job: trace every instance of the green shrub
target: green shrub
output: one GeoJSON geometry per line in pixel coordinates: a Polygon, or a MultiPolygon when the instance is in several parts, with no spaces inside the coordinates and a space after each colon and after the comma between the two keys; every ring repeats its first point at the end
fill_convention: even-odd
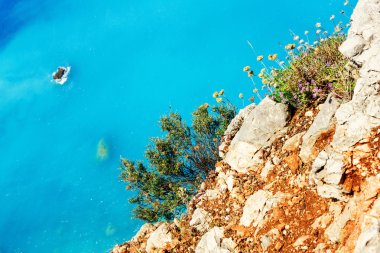
{"type": "Polygon", "coordinates": [[[145,156],[149,166],[140,161],[136,162],[125,159],[121,159],[121,179],[127,183],[127,189],[135,191],[135,196],[128,201],[137,205],[133,211],[134,217],[150,222],[162,220],[171,220],[184,211],[188,202],[207,175],[209,171],[213,169],[218,159],[218,148],[220,139],[235,114],[235,108],[223,102],[211,108],[206,103],[193,112],[192,125],[188,126],[177,112],[161,117],[159,124],[162,131],[166,133],[164,137],[152,138],[146,150],[145,156]]]}
{"type": "Polygon", "coordinates": [[[289,56],[289,64],[280,69],[272,69],[270,73],[266,72],[263,77],[263,83],[268,82],[274,89],[272,96],[276,101],[287,103],[295,107],[307,105],[316,100],[322,100],[326,98],[329,93],[333,93],[337,96],[346,99],[351,98],[355,83],[355,79],[351,72],[353,69],[348,68],[349,60],[340,53],[338,48],[345,39],[346,35],[336,35],[323,40],[314,47],[309,47],[304,50],[298,51],[292,50],[294,44],[287,45],[289,56]]]}

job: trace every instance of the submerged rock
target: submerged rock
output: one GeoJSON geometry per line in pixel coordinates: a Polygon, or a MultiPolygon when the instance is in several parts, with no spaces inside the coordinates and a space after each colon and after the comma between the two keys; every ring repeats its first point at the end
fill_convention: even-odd
{"type": "Polygon", "coordinates": [[[109,154],[108,153],[108,148],[106,143],[104,139],[102,139],[98,142],[97,147],[97,153],[96,155],[97,159],[102,161],[103,160],[107,159],[109,154]]]}

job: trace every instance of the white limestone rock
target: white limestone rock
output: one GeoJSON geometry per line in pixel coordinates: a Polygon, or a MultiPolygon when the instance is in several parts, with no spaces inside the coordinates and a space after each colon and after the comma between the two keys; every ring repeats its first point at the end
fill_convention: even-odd
{"type": "Polygon", "coordinates": [[[342,213],[336,216],[335,216],[334,220],[328,227],[325,232],[325,235],[333,242],[338,242],[341,238],[341,233],[346,224],[349,220],[352,215],[353,211],[355,207],[355,201],[351,199],[347,204],[345,208],[342,213]]]}
{"type": "Polygon", "coordinates": [[[130,240],[133,242],[137,242],[139,239],[144,237],[148,235],[157,229],[162,223],[150,224],[152,223],[145,223],[145,224],[141,226],[141,227],[134,237],[130,240]]]}
{"type": "Polygon", "coordinates": [[[169,231],[168,228],[168,224],[164,223],[163,223],[150,235],[147,241],[146,251],[149,253],[154,251],[155,250],[164,248],[166,245],[172,241],[172,235],[169,231]]]}
{"type": "Polygon", "coordinates": [[[196,247],[195,252],[196,253],[230,253],[230,250],[221,247],[224,234],[224,229],[220,227],[214,227],[205,234],[204,234],[196,247]]]}
{"type": "Polygon", "coordinates": [[[284,104],[276,103],[267,96],[257,107],[253,109],[245,119],[240,129],[232,141],[228,152],[226,155],[225,160],[231,167],[233,169],[240,173],[247,173],[250,167],[263,163],[261,149],[268,146],[273,142],[275,138],[282,134],[286,129],[284,128],[288,120],[289,116],[288,106],[284,104]]]}
{"type": "Polygon", "coordinates": [[[271,208],[277,204],[282,197],[282,193],[277,193],[273,196],[271,192],[262,190],[258,190],[246,200],[245,205],[243,209],[243,214],[240,220],[240,224],[247,227],[251,226],[251,225],[255,227],[259,225],[262,220],[264,220],[266,214],[271,208]]]}
{"type": "Polygon", "coordinates": [[[284,152],[286,151],[290,152],[297,151],[299,148],[302,138],[305,133],[306,132],[301,132],[297,134],[296,134],[287,140],[285,142],[282,148],[283,153],[284,152]]]}
{"type": "Polygon", "coordinates": [[[194,212],[192,216],[192,218],[190,222],[190,226],[192,226],[202,233],[208,230],[209,228],[209,224],[212,220],[212,218],[210,214],[208,212],[201,208],[197,208],[194,212]]]}
{"type": "Polygon", "coordinates": [[[244,121],[244,120],[255,107],[256,105],[252,103],[239,111],[239,112],[233,119],[228,126],[222,138],[221,144],[219,147],[219,157],[224,158],[229,145],[232,140],[241,127],[244,121]]]}
{"type": "Polygon", "coordinates": [[[354,253],[379,253],[380,251],[380,219],[371,217],[371,221],[366,220],[368,222],[367,226],[362,232],[356,242],[354,253]]]}
{"type": "Polygon", "coordinates": [[[322,104],[320,110],[309,129],[307,131],[302,138],[302,144],[299,156],[304,163],[310,162],[312,158],[312,152],[314,145],[317,140],[321,135],[323,133],[327,131],[332,127],[333,121],[333,117],[340,104],[340,101],[330,95],[329,95],[324,104],[322,104]]]}

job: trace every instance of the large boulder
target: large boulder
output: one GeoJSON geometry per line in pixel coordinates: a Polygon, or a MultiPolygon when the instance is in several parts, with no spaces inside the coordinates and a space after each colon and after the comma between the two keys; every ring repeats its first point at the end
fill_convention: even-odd
{"type": "Polygon", "coordinates": [[[277,204],[282,197],[282,193],[277,193],[273,196],[271,192],[263,190],[259,190],[249,197],[245,203],[243,210],[243,214],[240,220],[240,224],[247,227],[251,226],[251,225],[255,227],[259,225],[261,221],[263,221],[267,212],[274,206],[277,204]]]}
{"type": "Polygon", "coordinates": [[[336,111],[340,104],[339,100],[329,95],[324,104],[320,105],[320,110],[309,129],[303,136],[302,140],[302,144],[299,156],[304,163],[307,163],[311,161],[315,158],[317,154],[314,154],[313,151],[314,146],[319,137],[324,133],[328,132],[333,126],[334,122],[333,117],[336,111]]]}
{"type": "Polygon", "coordinates": [[[212,220],[212,218],[210,214],[208,212],[201,208],[197,208],[194,212],[192,216],[192,218],[190,222],[190,226],[192,226],[202,233],[208,230],[209,228],[209,224],[212,220]]]}
{"type": "Polygon", "coordinates": [[[288,105],[277,103],[268,97],[266,97],[257,107],[253,109],[245,119],[240,129],[232,141],[227,154],[226,155],[225,160],[231,167],[233,169],[240,173],[247,173],[250,167],[264,163],[261,152],[264,147],[270,146],[275,139],[282,134],[283,134],[290,115],[289,114],[288,105]]]}
{"type": "Polygon", "coordinates": [[[153,252],[158,249],[162,249],[166,247],[166,245],[171,243],[172,239],[172,234],[169,232],[168,225],[169,224],[163,223],[150,235],[147,241],[146,248],[147,253],[153,252]]]}
{"type": "Polygon", "coordinates": [[[228,126],[222,138],[221,144],[219,147],[219,157],[224,158],[226,153],[227,153],[229,146],[232,140],[240,129],[245,119],[251,112],[255,107],[256,105],[252,103],[239,111],[239,112],[233,119],[228,126]]]}
{"type": "Polygon", "coordinates": [[[344,174],[344,153],[353,151],[355,145],[369,136],[372,129],[380,126],[380,100],[379,96],[380,88],[380,9],[380,1],[376,0],[360,0],[353,13],[351,22],[352,24],[349,30],[347,40],[341,45],[339,49],[344,55],[352,60],[356,65],[360,67],[360,76],[356,83],[352,100],[342,104],[336,111],[335,115],[336,123],[335,133],[329,146],[319,154],[313,165],[312,171],[310,175],[310,181],[316,184],[319,195],[326,198],[336,198],[342,200],[346,200],[344,190],[338,182],[344,174]]]}
{"type": "Polygon", "coordinates": [[[195,250],[195,253],[230,253],[230,250],[226,249],[227,248],[222,248],[222,240],[224,236],[224,229],[220,227],[214,227],[205,234],[202,237],[197,246],[195,250]]]}

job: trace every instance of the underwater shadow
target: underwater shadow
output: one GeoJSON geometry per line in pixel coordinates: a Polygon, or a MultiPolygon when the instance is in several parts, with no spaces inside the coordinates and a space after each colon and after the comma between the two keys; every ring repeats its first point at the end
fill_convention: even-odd
{"type": "Polygon", "coordinates": [[[16,34],[20,30],[29,23],[40,16],[41,12],[45,12],[47,9],[47,0],[0,0],[0,51],[11,41],[16,34]]]}

